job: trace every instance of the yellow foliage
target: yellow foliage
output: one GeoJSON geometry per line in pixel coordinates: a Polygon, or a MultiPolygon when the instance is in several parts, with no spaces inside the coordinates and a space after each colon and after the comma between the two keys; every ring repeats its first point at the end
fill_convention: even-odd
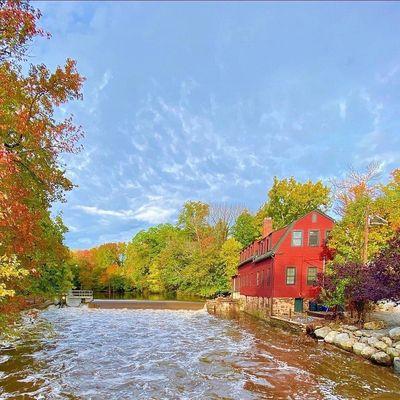
{"type": "Polygon", "coordinates": [[[10,257],[4,255],[0,257],[0,299],[7,296],[12,296],[15,294],[14,290],[7,288],[13,279],[17,279],[22,277],[28,274],[28,271],[20,267],[20,264],[15,255],[13,255],[10,257]]]}

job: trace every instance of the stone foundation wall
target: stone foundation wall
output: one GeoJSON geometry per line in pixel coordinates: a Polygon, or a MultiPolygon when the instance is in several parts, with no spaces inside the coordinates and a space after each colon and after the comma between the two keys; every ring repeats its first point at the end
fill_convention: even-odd
{"type": "MultiPolygon", "coordinates": [[[[244,312],[262,319],[268,319],[272,316],[288,318],[292,317],[294,314],[294,308],[295,298],[273,298],[246,296],[236,293],[230,298],[219,298],[207,301],[207,308],[208,312],[218,315],[231,315],[240,312],[244,312]]],[[[304,310],[308,309],[308,300],[304,299],[303,304],[304,306],[304,310]]]]}

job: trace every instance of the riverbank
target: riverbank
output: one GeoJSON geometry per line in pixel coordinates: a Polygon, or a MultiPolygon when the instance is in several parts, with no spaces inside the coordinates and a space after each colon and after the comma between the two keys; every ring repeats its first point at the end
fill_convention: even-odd
{"type": "Polygon", "coordinates": [[[0,303],[0,332],[3,334],[12,335],[14,325],[19,321],[23,313],[33,309],[37,309],[39,310],[44,309],[54,302],[47,298],[40,296],[16,296],[0,303]]]}
{"type": "MultiPolygon", "coordinates": [[[[333,345],[347,351],[355,354],[382,366],[392,366],[396,373],[400,374],[400,327],[397,327],[389,329],[385,328],[373,330],[367,329],[361,329],[352,325],[345,325],[331,324],[326,326],[318,327],[313,333],[317,339],[321,339],[326,343],[333,345]]],[[[366,324],[363,326],[374,326],[366,324]]]]}
{"type": "Polygon", "coordinates": [[[294,314],[289,317],[285,316],[273,316],[268,313],[263,304],[249,307],[238,299],[230,298],[219,298],[207,301],[206,306],[208,312],[217,316],[226,317],[233,317],[243,314],[247,314],[259,319],[266,321],[271,325],[280,327],[287,331],[296,332],[301,335],[308,334],[331,345],[354,354],[381,366],[392,367],[395,373],[400,374],[400,326],[392,326],[388,329],[386,324],[383,320],[365,324],[363,329],[353,325],[336,322],[329,322],[323,319],[309,316],[302,314],[294,314]]]}

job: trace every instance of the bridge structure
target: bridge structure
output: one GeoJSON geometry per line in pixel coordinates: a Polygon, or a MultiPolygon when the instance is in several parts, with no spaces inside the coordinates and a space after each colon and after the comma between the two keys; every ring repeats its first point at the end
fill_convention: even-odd
{"type": "Polygon", "coordinates": [[[91,290],[70,290],[66,296],[66,302],[67,306],[72,307],[77,307],[81,305],[83,303],[89,303],[93,301],[93,291],[91,290]]]}

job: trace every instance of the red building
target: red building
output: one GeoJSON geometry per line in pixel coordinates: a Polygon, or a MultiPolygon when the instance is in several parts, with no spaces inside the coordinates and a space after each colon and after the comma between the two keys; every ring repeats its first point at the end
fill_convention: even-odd
{"type": "Polygon", "coordinates": [[[319,210],[315,210],[298,219],[281,229],[272,232],[272,219],[264,220],[263,238],[254,242],[241,252],[237,275],[233,278],[234,292],[243,296],[255,298],[259,303],[261,299],[264,306],[270,308],[270,313],[287,314],[293,311],[303,311],[304,301],[312,298],[315,293],[315,282],[317,273],[323,272],[326,261],[325,243],[334,224],[334,220],[319,210]]]}

